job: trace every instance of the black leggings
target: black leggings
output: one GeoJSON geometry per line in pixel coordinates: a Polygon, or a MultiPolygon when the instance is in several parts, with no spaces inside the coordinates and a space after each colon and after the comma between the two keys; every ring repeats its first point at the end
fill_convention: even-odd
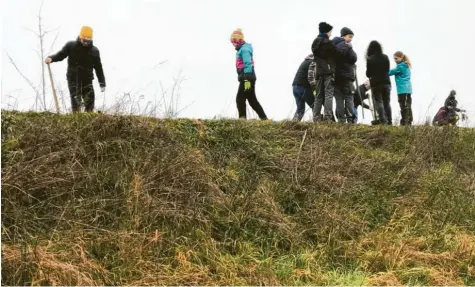
{"type": "Polygon", "coordinates": [[[247,118],[246,109],[246,100],[248,101],[251,107],[257,114],[261,120],[266,120],[267,117],[262,107],[257,99],[255,91],[255,81],[251,81],[251,88],[247,91],[244,90],[244,82],[240,82],[240,83],[236,99],[236,102],[239,115],[239,118],[247,118]]]}
{"type": "Polygon", "coordinates": [[[371,89],[374,101],[375,109],[377,113],[380,124],[386,125],[392,125],[392,113],[390,103],[390,85],[381,85],[376,87],[372,87],[371,89]]]}
{"type": "Polygon", "coordinates": [[[412,107],[412,99],[411,94],[399,94],[398,97],[398,101],[400,106],[401,114],[401,118],[400,125],[412,125],[413,118],[412,107]]]}

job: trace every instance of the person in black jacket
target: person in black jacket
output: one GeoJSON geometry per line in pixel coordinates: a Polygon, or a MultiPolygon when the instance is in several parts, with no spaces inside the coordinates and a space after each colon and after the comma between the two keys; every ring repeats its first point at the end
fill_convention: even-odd
{"type": "Polygon", "coordinates": [[[71,99],[72,111],[75,112],[80,111],[81,101],[84,101],[85,111],[90,112],[94,110],[95,92],[94,94],[93,81],[94,77],[93,70],[95,70],[101,88],[101,92],[105,91],[106,84],[100,54],[98,48],[93,45],[92,37],[93,33],[92,28],[83,25],[79,36],[76,40],[67,42],[59,52],[46,58],[44,63],[48,64],[61,61],[68,57],[68,66],[66,75],[71,99]]]}
{"type": "Polygon", "coordinates": [[[378,119],[373,121],[373,124],[392,125],[392,117],[390,101],[391,89],[391,82],[389,78],[389,69],[390,67],[388,55],[383,54],[383,49],[381,45],[378,41],[370,41],[366,55],[366,75],[369,79],[371,87],[371,92],[373,96],[374,104],[378,119]]]}
{"type": "Polygon", "coordinates": [[[319,35],[313,42],[311,47],[315,60],[317,68],[316,77],[317,77],[316,98],[314,105],[314,121],[320,121],[320,111],[323,104],[324,108],[324,112],[323,121],[333,121],[333,99],[335,87],[334,76],[336,65],[336,61],[343,56],[343,53],[333,45],[329,38],[331,35],[333,27],[329,24],[325,22],[321,22],[319,25],[319,35]]]}
{"type": "Polygon", "coordinates": [[[371,109],[371,107],[363,101],[369,98],[369,94],[366,92],[369,91],[369,82],[366,86],[366,82],[365,84],[361,84],[358,88],[359,90],[359,94],[358,91],[353,87],[355,86],[352,87],[354,103],[354,109],[353,116],[354,114],[353,122],[356,123],[358,122],[358,108],[360,105],[364,109],[372,110],[371,109]]]}
{"type": "Polygon", "coordinates": [[[309,54],[304,60],[299,67],[295,76],[292,84],[293,88],[293,93],[296,101],[297,109],[293,119],[295,121],[301,121],[305,113],[305,102],[312,110],[314,103],[315,98],[314,98],[312,86],[315,85],[314,73],[313,69],[312,62],[314,62],[314,58],[313,54],[309,54]]]}
{"type": "Polygon", "coordinates": [[[355,65],[357,61],[357,55],[354,51],[351,44],[354,34],[349,28],[345,27],[341,30],[341,37],[336,37],[332,39],[332,43],[345,54],[337,60],[335,74],[335,88],[336,110],[336,116],[339,123],[354,123],[354,107],[352,90],[354,87],[353,83],[356,78],[355,69],[355,65]]]}
{"type": "Polygon", "coordinates": [[[461,109],[457,107],[458,103],[455,97],[456,95],[456,91],[452,90],[446,100],[443,107],[441,107],[435,116],[432,123],[437,126],[452,125],[456,125],[460,118],[458,113],[462,113],[462,120],[467,120],[467,116],[465,114],[466,111],[461,109]]]}
{"type": "Polygon", "coordinates": [[[389,76],[390,64],[388,56],[384,54],[380,43],[376,41],[371,41],[368,47],[366,56],[367,64],[366,76],[370,79],[371,90],[378,119],[372,122],[373,124],[392,125],[392,114],[390,104],[390,98],[391,84],[389,76]]]}

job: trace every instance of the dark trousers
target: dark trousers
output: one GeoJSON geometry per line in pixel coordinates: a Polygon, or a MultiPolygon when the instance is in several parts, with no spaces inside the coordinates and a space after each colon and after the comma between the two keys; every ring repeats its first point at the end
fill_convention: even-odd
{"type": "Polygon", "coordinates": [[[257,114],[261,120],[267,120],[267,117],[262,107],[257,99],[255,91],[255,86],[256,82],[252,80],[251,84],[251,88],[247,91],[244,90],[244,82],[240,82],[240,83],[236,99],[236,102],[239,115],[239,118],[247,118],[246,111],[246,99],[251,107],[257,114]]]}
{"type": "Polygon", "coordinates": [[[353,82],[349,80],[340,80],[336,82],[335,89],[336,111],[336,116],[339,123],[354,123],[355,116],[354,115],[354,97],[352,91],[353,82]]]}
{"type": "Polygon", "coordinates": [[[398,97],[398,101],[400,106],[401,114],[401,118],[400,125],[408,125],[408,126],[412,125],[413,118],[412,107],[412,99],[411,94],[399,94],[398,97]]]}
{"type": "Polygon", "coordinates": [[[321,110],[323,105],[324,111],[323,120],[328,121],[334,121],[333,110],[333,100],[335,88],[334,77],[330,75],[322,76],[317,79],[317,93],[314,105],[313,114],[313,118],[314,122],[322,120],[321,114],[321,110]]]}
{"type": "Polygon", "coordinates": [[[296,121],[301,121],[305,113],[305,104],[307,104],[313,111],[313,107],[315,99],[313,95],[312,89],[309,87],[308,88],[294,85],[293,88],[293,95],[294,95],[297,107],[297,110],[294,116],[293,120],[296,121]]]}
{"type": "Polygon", "coordinates": [[[86,112],[92,112],[94,108],[95,96],[92,80],[86,79],[82,79],[68,79],[68,86],[70,94],[72,111],[75,112],[80,111],[81,105],[84,104],[86,112]]]}
{"type": "Polygon", "coordinates": [[[390,103],[390,85],[381,85],[376,87],[372,87],[371,89],[374,101],[375,109],[379,120],[379,124],[388,125],[392,125],[392,113],[390,103]]]}

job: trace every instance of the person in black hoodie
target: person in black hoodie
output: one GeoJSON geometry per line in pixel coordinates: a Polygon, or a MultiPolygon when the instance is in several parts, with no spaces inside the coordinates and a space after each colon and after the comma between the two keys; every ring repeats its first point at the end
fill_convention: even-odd
{"type": "Polygon", "coordinates": [[[369,89],[369,84],[368,82],[368,87],[366,84],[362,84],[358,87],[359,91],[359,94],[358,92],[354,87],[353,85],[352,89],[353,91],[354,107],[353,116],[354,114],[353,122],[356,123],[358,122],[358,108],[360,105],[364,109],[372,110],[371,109],[371,107],[363,101],[369,98],[369,94],[367,92],[369,89]]]}
{"type": "Polygon", "coordinates": [[[104,92],[106,85],[100,54],[98,48],[93,45],[92,37],[93,33],[92,28],[83,25],[79,36],[76,40],[67,42],[59,52],[46,58],[44,63],[48,64],[61,61],[68,57],[67,80],[71,99],[72,111],[76,112],[80,110],[81,99],[84,103],[86,112],[92,112],[94,108],[95,94],[94,95],[93,81],[94,77],[93,70],[95,70],[102,92],[104,92]]]}
{"type": "Polygon", "coordinates": [[[333,27],[329,24],[325,22],[321,22],[319,25],[319,35],[313,42],[311,47],[315,60],[317,68],[316,71],[317,85],[316,90],[316,99],[314,105],[314,121],[320,121],[320,112],[323,104],[324,108],[324,112],[323,121],[334,121],[333,112],[333,99],[335,87],[335,81],[334,76],[336,65],[336,61],[343,56],[344,53],[335,47],[332,43],[329,38],[331,35],[333,27]]]}
{"type": "Polygon", "coordinates": [[[440,108],[433,120],[432,124],[437,126],[452,125],[456,125],[460,118],[458,113],[462,113],[462,120],[466,120],[467,116],[463,113],[467,112],[457,107],[458,103],[455,97],[456,95],[456,91],[452,90],[449,95],[445,101],[444,106],[440,108]]]}
{"type": "Polygon", "coordinates": [[[301,121],[305,113],[305,102],[311,108],[313,109],[314,102],[315,98],[313,94],[312,86],[315,86],[314,72],[311,64],[314,60],[314,56],[310,53],[304,60],[299,67],[296,74],[292,84],[293,88],[293,93],[296,101],[297,109],[293,119],[295,121],[301,121]]]}
{"type": "Polygon", "coordinates": [[[332,39],[332,43],[345,54],[337,60],[335,74],[335,88],[336,110],[336,116],[339,123],[354,123],[354,107],[352,89],[354,89],[353,83],[356,78],[355,69],[355,65],[357,61],[357,55],[354,51],[351,44],[354,34],[349,28],[345,27],[341,30],[341,37],[336,37],[332,39]]]}
{"type": "Polygon", "coordinates": [[[391,84],[389,76],[390,64],[388,56],[384,54],[381,44],[376,41],[371,41],[368,47],[366,55],[367,65],[366,75],[370,81],[371,90],[374,101],[375,109],[377,114],[378,120],[373,121],[373,124],[392,125],[392,114],[390,104],[390,98],[391,84]]]}

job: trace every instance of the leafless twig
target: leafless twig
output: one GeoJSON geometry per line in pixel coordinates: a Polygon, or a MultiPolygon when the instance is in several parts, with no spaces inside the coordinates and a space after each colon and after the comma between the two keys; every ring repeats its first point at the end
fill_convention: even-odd
{"type": "MultiPolygon", "coordinates": [[[[20,75],[29,85],[33,90],[35,92],[36,98],[36,100],[37,102],[40,95],[40,93],[38,89],[29,78],[24,75],[18,67],[10,55],[6,52],[5,52],[11,63],[20,75]]],[[[44,110],[47,107],[42,102],[44,110]]]]}

